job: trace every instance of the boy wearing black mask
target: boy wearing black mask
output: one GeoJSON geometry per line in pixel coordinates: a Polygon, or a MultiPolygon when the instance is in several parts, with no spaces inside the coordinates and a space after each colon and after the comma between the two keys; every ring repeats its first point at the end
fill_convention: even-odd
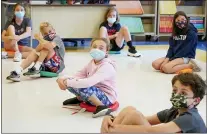
{"type": "Polygon", "coordinates": [[[154,115],[145,117],[143,114],[132,107],[128,107],[124,109],[119,113],[117,117],[109,116],[105,117],[102,123],[101,130],[102,133],[124,132],[127,133],[141,133],[145,132],[152,133],[175,133],[179,132],[186,133],[206,133],[206,128],[205,124],[196,107],[204,97],[207,87],[205,83],[199,75],[192,73],[183,73],[175,76],[172,80],[172,95],[170,99],[172,103],[172,108],[161,111],[154,115]]]}

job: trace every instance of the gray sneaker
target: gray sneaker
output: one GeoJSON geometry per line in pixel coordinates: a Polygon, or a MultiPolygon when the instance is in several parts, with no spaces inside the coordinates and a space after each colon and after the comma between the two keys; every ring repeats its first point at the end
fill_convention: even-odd
{"type": "Polygon", "coordinates": [[[27,72],[23,73],[24,76],[26,76],[39,77],[40,75],[40,68],[38,71],[34,66],[31,68],[29,68],[27,72]]]}
{"type": "Polygon", "coordinates": [[[95,118],[107,115],[109,115],[112,111],[109,107],[105,106],[97,106],[96,110],[97,111],[93,112],[92,117],[95,118]]]}
{"type": "Polygon", "coordinates": [[[18,75],[16,71],[12,71],[8,77],[5,79],[10,80],[14,82],[20,82],[20,75],[19,73],[18,75]]]}

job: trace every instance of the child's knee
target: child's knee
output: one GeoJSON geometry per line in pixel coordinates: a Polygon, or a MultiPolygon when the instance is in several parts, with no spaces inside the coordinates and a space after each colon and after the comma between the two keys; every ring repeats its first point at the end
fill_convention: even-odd
{"type": "Polygon", "coordinates": [[[128,31],[128,27],[127,26],[123,26],[122,25],[121,30],[126,31],[128,31]]]}
{"type": "Polygon", "coordinates": [[[155,60],[153,63],[152,61],[152,67],[157,70],[159,70],[159,66],[155,60]]]}
{"type": "Polygon", "coordinates": [[[131,106],[129,106],[125,108],[122,110],[128,112],[135,111],[136,111],[136,108],[131,106]]]}
{"type": "Polygon", "coordinates": [[[15,27],[13,25],[9,25],[9,28],[8,26],[7,31],[15,31],[15,27]]]}
{"type": "Polygon", "coordinates": [[[171,69],[168,65],[164,65],[166,66],[163,66],[162,70],[164,71],[162,72],[169,74],[167,73],[171,73],[171,69]]]}

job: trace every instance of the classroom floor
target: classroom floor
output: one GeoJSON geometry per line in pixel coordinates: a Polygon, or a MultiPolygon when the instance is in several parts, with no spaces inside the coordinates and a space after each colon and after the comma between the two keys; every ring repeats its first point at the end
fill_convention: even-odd
{"type": "MultiPolygon", "coordinates": [[[[67,99],[74,96],[66,91],[61,91],[56,83],[56,78],[47,78],[33,79],[22,76],[22,81],[19,83],[12,83],[5,80],[6,78],[14,67],[21,63],[13,63],[11,58],[6,60],[2,60],[2,132],[5,133],[96,133],[100,132],[100,129],[102,118],[97,118],[95,119],[91,117],[91,113],[82,113],[71,115],[74,111],[72,110],[62,108],[62,102],[67,99]]],[[[154,114],[161,110],[171,107],[170,98],[172,90],[171,85],[171,80],[174,75],[161,74],[153,70],[151,66],[152,61],[160,57],[165,56],[167,50],[165,49],[157,47],[154,49],[149,49],[139,48],[143,56],[139,58],[126,57],[127,52],[125,49],[121,55],[111,55],[111,58],[117,62],[117,76],[118,98],[120,105],[118,112],[126,106],[133,106],[135,107],[146,115],[154,114]]],[[[71,75],[80,69],[89,62],[90,58],[89,53],[83,51],[79,52],[70,52],[72,51],[66,53],[65,61],[66,67],[64,71],[65,74],[71,75]]],[[[198,107],[200,113],[206,124],[206,96],[198,107]]],[[[203,70],[199,74],[206,80],[206,63],[201,57],[198,57],[199,63],[203,70]]]]}

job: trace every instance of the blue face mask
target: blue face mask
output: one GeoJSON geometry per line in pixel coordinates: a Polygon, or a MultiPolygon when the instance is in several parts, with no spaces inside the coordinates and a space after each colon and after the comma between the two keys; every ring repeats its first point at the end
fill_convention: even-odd
{"type": "Polygon", "coordinates": [[[98,49],[91,49],[90,54],[94,60],[98,61],[104,59],[106,55],[105,52],[102,51],[98,49]]]}
{"type": "Polygon", "coordinates": [[[16,11],[15,14],[16,17],[22,19],[24,17],[25,13],[26,12],[20,11],[16,11]]]}

